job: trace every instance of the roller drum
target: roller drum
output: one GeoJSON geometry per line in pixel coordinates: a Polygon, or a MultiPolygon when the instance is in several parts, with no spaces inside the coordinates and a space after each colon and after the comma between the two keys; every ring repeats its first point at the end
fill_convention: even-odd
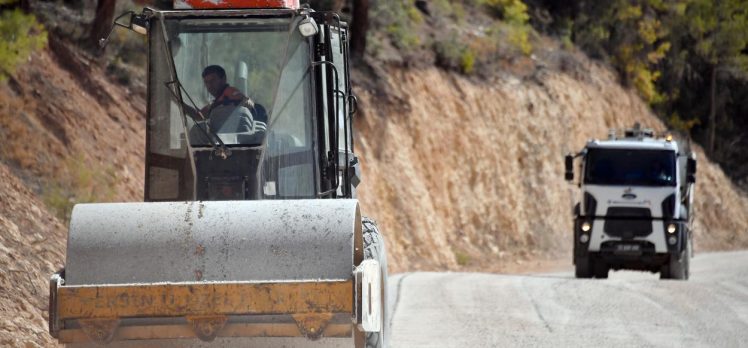
{"type": "Polygon", "coordinates": [[[361,220],[357,200],[285,200],[281,201],[232,201],[78,204],[73,211],[68,238],[65,281],[67,285],[150,283],[172,282],[261,281],[339,280],[350,279],[354,260],[354,235],[361,232],[361,220]]]}

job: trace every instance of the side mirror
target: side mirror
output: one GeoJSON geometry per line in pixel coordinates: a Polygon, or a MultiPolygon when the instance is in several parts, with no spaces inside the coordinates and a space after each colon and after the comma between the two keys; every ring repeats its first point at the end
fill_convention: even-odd
{"type": "Polygon", "coordinates": [[[348,174],[350,178],[351,183],[355,189],[361,182],[361,168],[359,160],[357,156],[354,156],[350,161],[349,168],[349,172],[348,174]]]}
{"type": "Polygon", "coordinates": [[[695,183],[695,175],[697,171],[697,164],[695,159],[693,158],[688,158],[687,162],[686,175],[688,184],[689,183],[695,183]]]}
{"type": "Polygon", "coordinates": [[[108,43],[110,39],[112,33],[117,26],[125,28],[133,31],[137,33],[142,35],[146,35],[148,30],[149,25],[147,16],[144,14],[137,14],[133,11],[129,11],[122,14],[115,19],[106,37],[99,40],[100,47],[104,48],[108,43]],[[120,20],[128,16],[129,16],[129,23],[121,23],[120,20]]]}
{"type": "Polygon", "coordinates": [[[355,95],[351,93],[348,97],[349,107],[350,113],[351,115],[355,114],[358,110],[358,99],[355,95]]]}
{"type": "Polygon", "coordinates": [[[142,35],[146,35],[148,30],[149,24],[148,19],[143,14],[139,15],[132,12],[131,19],[129,29],[130,29],[137,33],[142,35]]]}
{"type": "Polygon", "coordinates": [[[570,181],[574,180],[573,164],[574,156],[572,155],[567,155],[565,158],[565,180],[570,181]]]}

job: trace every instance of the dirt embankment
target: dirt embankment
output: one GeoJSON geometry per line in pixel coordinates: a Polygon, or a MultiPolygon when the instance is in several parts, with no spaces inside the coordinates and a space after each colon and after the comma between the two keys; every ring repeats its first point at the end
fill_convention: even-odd
{"type": "MultiPolygon", "coordinates": [[[[509,264],[535,258],[570,258],[573,196],[575,188],[563,179],[563,157],[567,152],[580,150],[588,138],[605,137],[610,127],[631,127],[636,121],[659,130],[666,128],[634,93],[621,87],[611,71],[578,55],[578,72],[574,74],[541,69],[521,80],[509,77],[489,82],[477,82],[435,69],[416,70],[389,69],[377,83],[384,88],[378,90],[362,88],[358,89],[363,111],[357,118],[358,140],[357,151],[362,158],[364,177],[360,192],[363,209],[380,223],[388,242],[392,271],[453,269],[494,270],[506,269],[509,264]]],[[[696,250],[748,248],[748,199],[739,193],[721,170],[711,163],[697,150],[700,161],[696,195],[697,214],[696,250]]]]}
{"type": "Polygon", "coordinates": [[[46,347],[53,346],[53,342],[47,331],[48,287],[49,276],[60,267],[64,256],[66,230],[59,220],[49,213],[43,203],[4,166],[0,166],[0,190],[2,198],[0,202],[0,266],[0,347],[46,347]]]}
{"type": "Polygon", "coordinates": [[[33,55],[11,80],[0,86],[0,202],[0,347],[51,347],[56,345],[47,332],[48,280],[52,273],[62,267],[65,253],[67,229],[53,211],[72,208],[72,196],[115,201],[142,200],[144,137],[144,98],[108,81],[101,70],[61,42],[50,42],[50,48],[33,55]]]}

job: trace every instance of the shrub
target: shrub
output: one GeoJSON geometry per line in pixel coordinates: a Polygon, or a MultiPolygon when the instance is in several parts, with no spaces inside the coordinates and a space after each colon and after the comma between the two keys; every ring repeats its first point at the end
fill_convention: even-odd
{"type": "Polygon", "coordinates": [[[454,34],[446,39],[434,43],[434,49],[436,56],[436,64],[446,69],[458,70],[464,73],[468,74],[473,72],[476,61],[476,54],[468,45],[464,44],[457,35],[454,34]]]}
{"type": "Polygon", "coordinates": [[[531,30],[529,26],[525,25],[526,26],[510,26],[509,31],[508,41],[521,52],[526,55],[530,55],[533,49],[529,39],[530,30],[531,30]]]}
{"type": "Polygon", "coordinates": [[[458,265],[461,266],[465,266],[469,265],[471,261],[471,257],[466,253],[462,251],[458,250],[454,250],[455,259],[458,265]]]}
{"type": "Polygon", "coordinates": [[[99,165],[91,165],[80,156],[66,160],[55,183],[48,184],[43,193],[43,202],[63,221],[68,223],[74,205],[80,203],[103,201],[108,201],[114,198],[116,178],[113,168],[99,165]]]}
{"type": "Polygon", "coordinates": [[[472,73],[474,69],[476,59],[475,54],[471,49],[468,48],[462,51],[460,66],[462,72],[468,74],[472,73]]]}
{"type": "Polygon", "coordinates": [[[527,25],[529,18],[527,5],[521,0],[482,0],[483,5],[487,6],[491,11],[505,22],[514,25],[523,26],[527,25]]]}
{"type": "Polygon", "coordinates": [[[29,57],[31,53],[44,47],[47,43],[47,34],[44,28],[36,19],[33,15],[29,15],[18,9],[12,10],[5,10],[0,13],[0,81],[7,79],[8,76],[14,74],[18,65],[29,57]]]}
{"type": "Polygon", "coordinates": [[[532,47],[529,36],[532,30],[529,21],[528,6],[521,0],[479,0],[482,4],[490,9],[492,13],[502,20],[503,24],[498,26],[503,28],[497,32],[503,32],[508,42],[522,53],[528,56],[532,51],[532,47]]]}
{"type": "Polygon", "coordinates": [[[114,61],[107,65],[106,70],[107,74],[115,79],[116,82],[123,85],[129,86],[132,80],[132,78],[120,59],[116,58],[114,61]]]}
{"type": "Polygon", "coordinates": [[[532,51],[533,47],[530,41],[530,34],[532,29],[528,26],[518,26],[500,22],[493,25],[488,32],[488,34],[496,43],[497,49],[501,50],[502,48],[511,51],[515,51],[528,56],[532,51]],[[508,47],[502,43],[509,43],[508,47]]]}
{"type": "Polygon", "coordinates": [[[372,27],[376,27],[385,28],[384,32],[389,36],[395,46],[406,53],[416,50],[421,46],[422,42],[415,28],[424,22],[423,16],[411,1],[393,1],[391,2],[379,1],[373,3],[369,13],[372,20],[372,27]]]}

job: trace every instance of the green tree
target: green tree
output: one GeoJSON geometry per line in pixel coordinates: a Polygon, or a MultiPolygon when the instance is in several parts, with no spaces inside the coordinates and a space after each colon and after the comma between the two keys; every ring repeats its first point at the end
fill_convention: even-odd
{"type": "Polygon", "coordinates": [[[714,154],[717,123],[716,118],[718,107],[717,93],[719,73],[724,72],[744,79],[748,72],[748,54],[745,53],[748,48],[748,0],[722,0],[713,2],[712,0],[689,0],[685,15],[688,20],[687,34],[695,43],[693,53],[709,65],[710,97],[710,107],[708,119],[707,149],[710,154],[714,154]]]}
{"type": "Polygon", "coordinates": [[[47,36],[43,26],[38,22],[34,16],[23,12],[21,8],[17,8],[12,10],[3,10],[0,14],[0,81],[4,80],[10,75],[14,74],[17,67],[20,63],[27,59],[32,52],[45,46],[47,42],[47,36]]]}
{"type": "Polygon", "coordinates": [[[579,16],[574,25],[574,41],[595,56],[604,58],[614,65],[619,72],[624,83],[635,87],[642,97],[652,104],[665,102],[665,97],[657,87],[657,82],[662,73],[657,69],[672,46],[669,40],[670,31],[667,22],[677,14],[677,0],[667,2],[662,0],[616,0],[612,2],[599,2],[581,3],[579,16]]]}

